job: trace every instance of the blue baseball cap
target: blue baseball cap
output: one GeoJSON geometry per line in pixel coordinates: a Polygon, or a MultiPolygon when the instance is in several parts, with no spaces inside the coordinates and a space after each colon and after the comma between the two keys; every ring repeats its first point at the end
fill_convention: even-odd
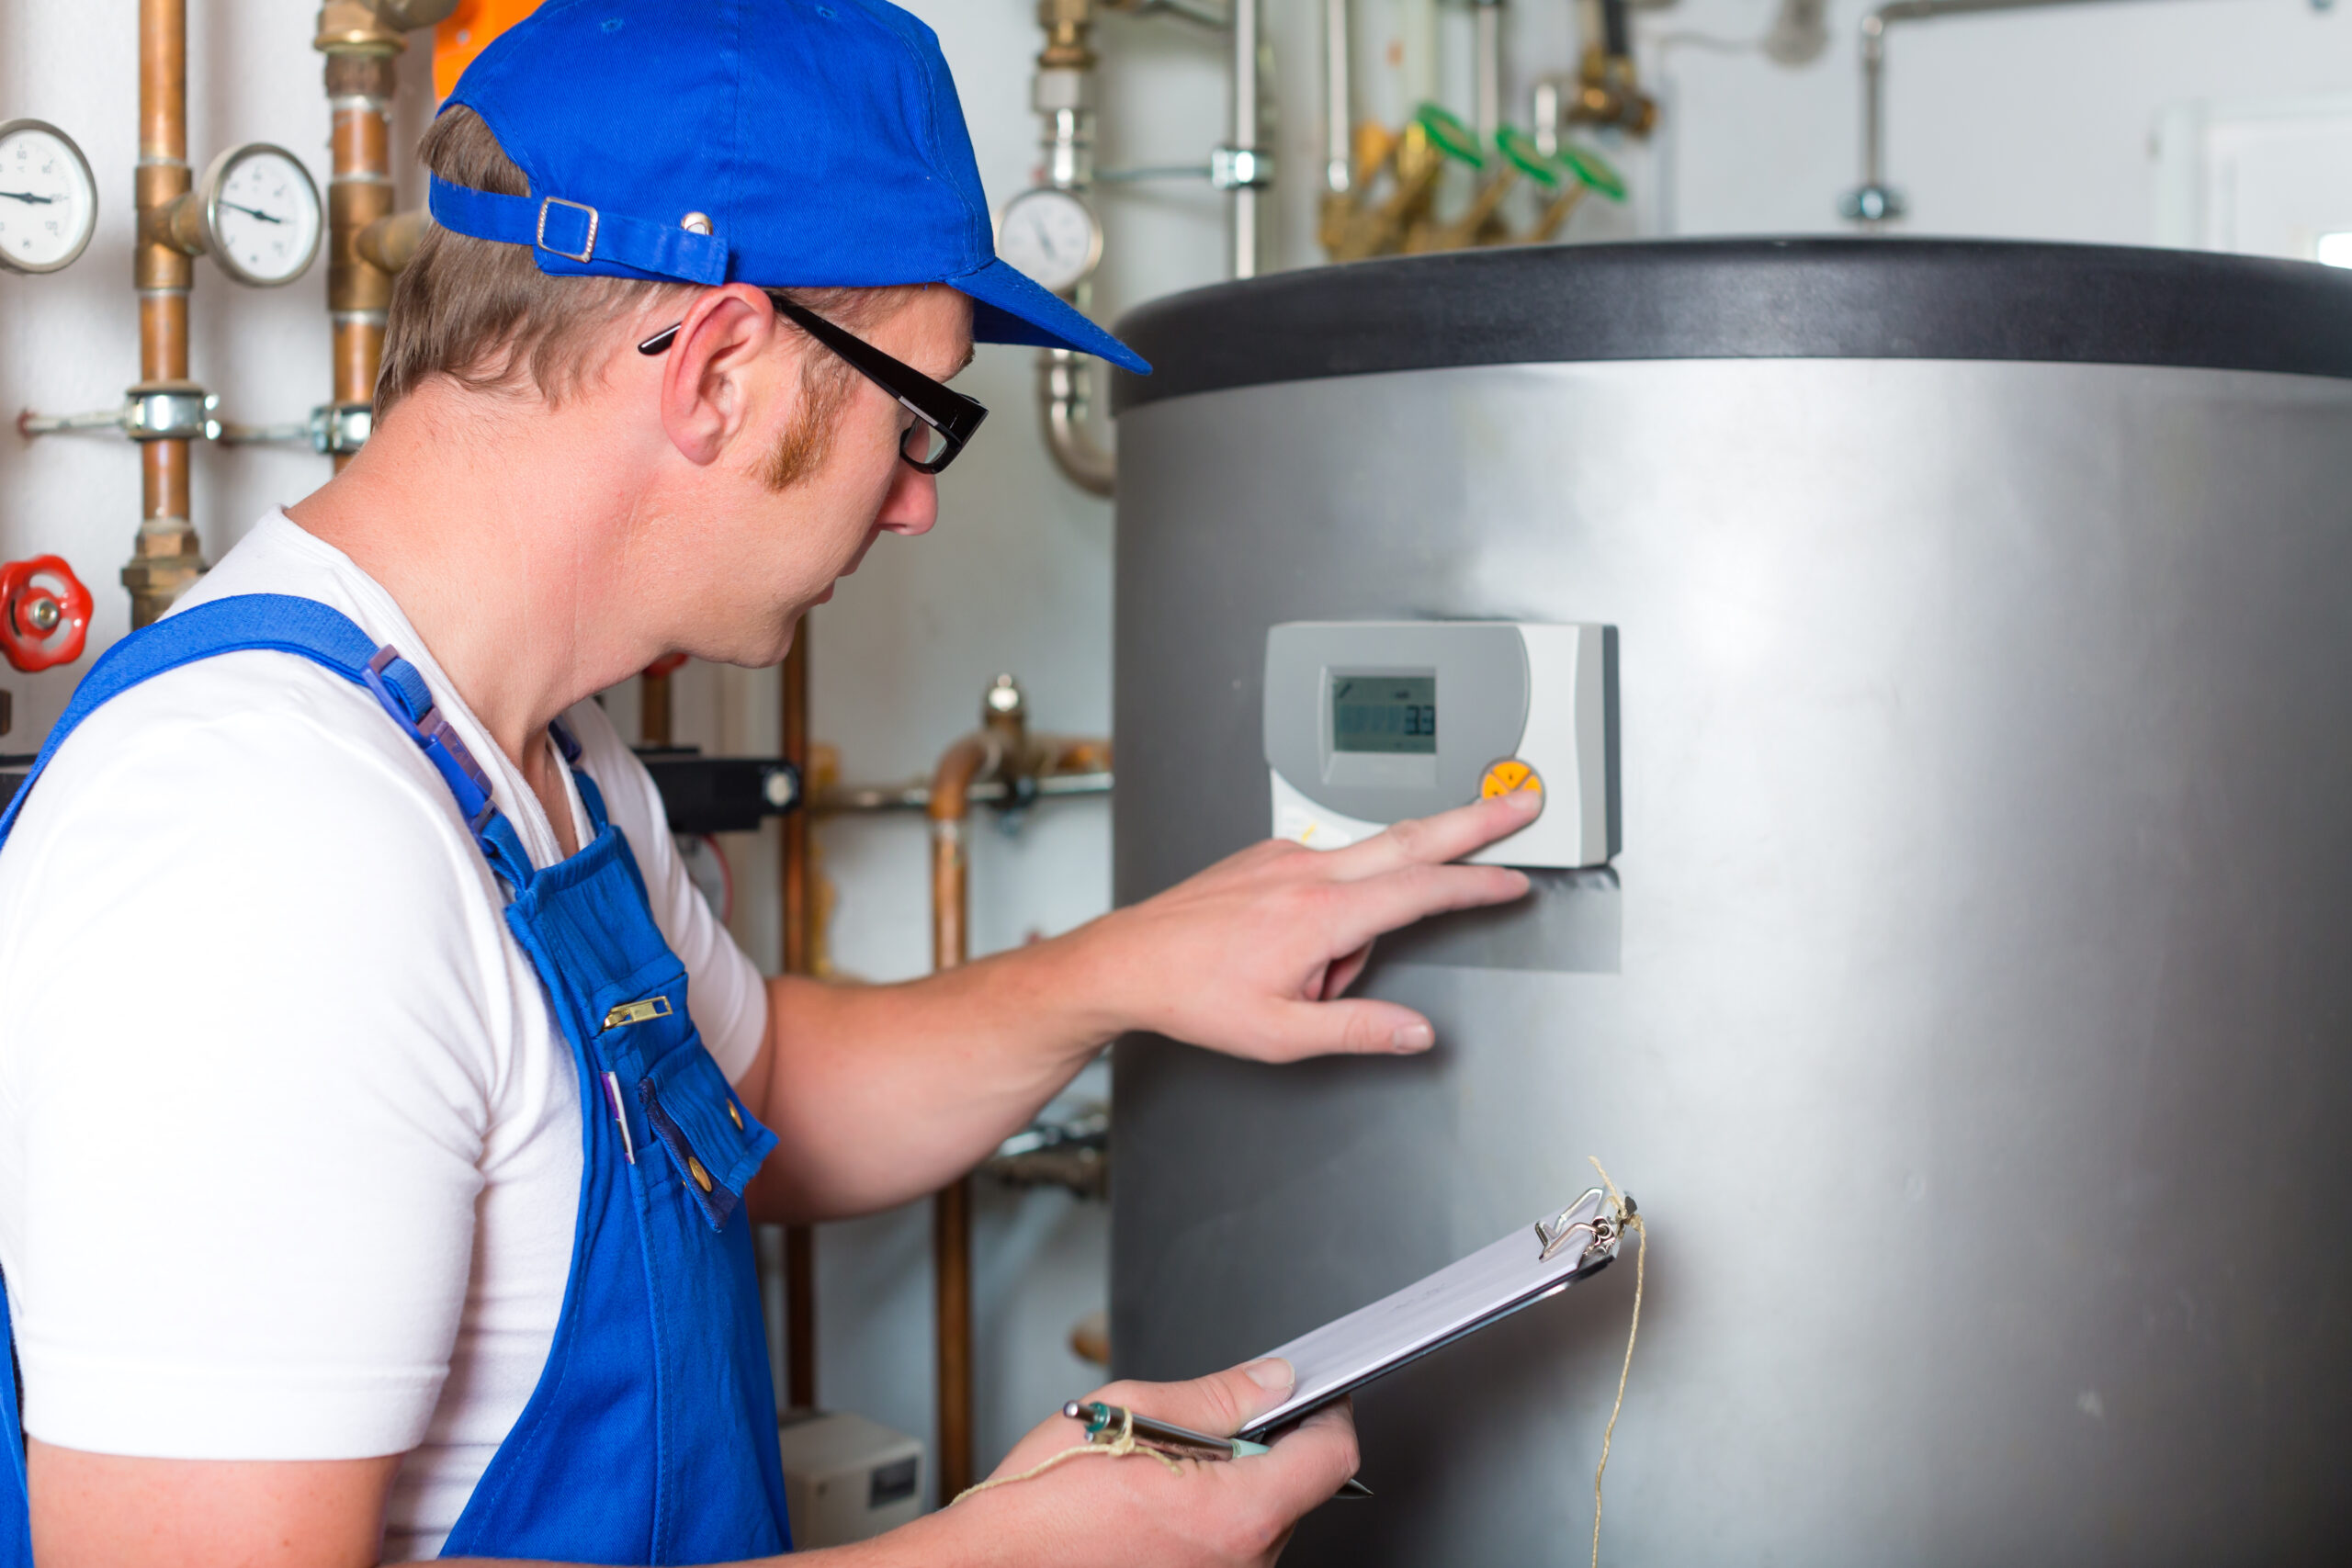
{"type": "Polygon", "coordinates": [[[477,112],[528,178],[533,196],[520,198],[432,181],[428,203],[435,222],[460,234],[530,247],[542,272],[715,285],[736,280],[769,288],[947,284],[973,299],[976,340],[1076,349],[1146,374],[1148,363],[1068,303],[994,255],[992,227],[960,103],[934,33],[922,22],[884,0],[551,0],[483,50],[447,99],[477,112]]]}

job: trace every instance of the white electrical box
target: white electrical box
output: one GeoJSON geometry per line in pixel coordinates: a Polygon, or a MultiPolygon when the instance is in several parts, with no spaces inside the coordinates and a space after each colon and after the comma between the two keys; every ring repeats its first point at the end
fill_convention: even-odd
{"type": "Polygon", "coordinates": [[[1275,626],[1268,634],[1264,689],[1264,750],[1271,775],[1273,835],[1325,850],[1353,843],[1394,823],[1516,789],[1539,791],[1545,804],[1535,822],[1468,858],[1479,863],[1567,868],[1604,865],[1620,849],[1616,629],[1603,625],[1417,622],[1300,622],[1275,626]]]}
{"type": "Polygon", "coordinates": [[[803,1410],[787,1413],[780,1422],[779,1439],[794,1546],[797,1550],[836,1546],[865,1540],[914,1519],[922,1512],[925,1466],[923,1443],[853,1413],[803,1410]]]}

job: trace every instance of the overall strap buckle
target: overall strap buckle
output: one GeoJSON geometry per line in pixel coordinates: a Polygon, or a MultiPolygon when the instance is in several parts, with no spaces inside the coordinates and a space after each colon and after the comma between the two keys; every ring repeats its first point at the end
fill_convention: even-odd
{"type": "Polygon", "coordinates": [[[424,750],[452,792],[470,831],[479,836],[494,815],[491,781],[457,732],[439,713],[419,671],[389,644],[379,649],[363,668],[362,678],[381,705],[424,750]]]}

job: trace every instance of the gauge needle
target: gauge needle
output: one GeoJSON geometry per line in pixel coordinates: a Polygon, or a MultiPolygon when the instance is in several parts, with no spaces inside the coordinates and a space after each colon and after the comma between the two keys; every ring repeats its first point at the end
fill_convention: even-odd
{"type": "Polygon", "coordinates": [[[283,218],[234,203],[222,200],[219,205],[264,221],[274,224],[281,224],[285,221],[283,218]]]}
{"type": "Polygon", "coordinates": [[[0,191],[0,196],[29,204],[54,204],[58,197],[42,196],[27,192],[6,191],[0,191]]]}

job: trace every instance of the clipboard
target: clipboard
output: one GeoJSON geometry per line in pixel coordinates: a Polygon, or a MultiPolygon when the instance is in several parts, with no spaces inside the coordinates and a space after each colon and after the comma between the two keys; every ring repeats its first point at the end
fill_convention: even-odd
{"type": "Polygon", "coordinates": [[[1255,1417],[1238,1435],[1254,1440],[1384,1375],[1566,1289],[1607,1266],[1616,1256],[1623,1227],[1606,1192],[1595,1187],[1566,1208],[1391,1294],[1263,1353],[1290,1360],[1297,1376],[1292,1397],[1255,1417]]]}

